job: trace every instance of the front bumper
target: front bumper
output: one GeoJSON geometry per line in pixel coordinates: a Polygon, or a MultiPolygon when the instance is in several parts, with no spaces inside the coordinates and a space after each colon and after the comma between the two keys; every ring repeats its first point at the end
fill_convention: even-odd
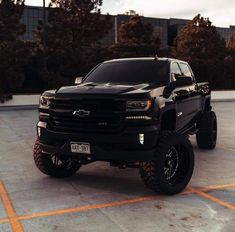
{"type": "Polygon", "coordinates": [[[38,132],[39,141],[41,145],[42,149],[44,153],[55,153],[53,154],[72,156],[78,159],[88,159],[94,161],[114,161],[133,162],[151,160],[155,153],[155,147],[157,143],[159,132],[159,126],[155,125],[140,127],[131,127],[127,128],[122,132],[115,134],[73,133],[58,132],[48,129],[44,122],[39,122],[37,127],[40,127],[40,136],[38,132]],[[71,150],[70,142],[79,142],[90,143],[91,154],[88,155],[84,154],[72,153],[71,150]],[[142,143],[139,137],[143,138],[142,135],[144,135],[144,140],[142,143]]]}

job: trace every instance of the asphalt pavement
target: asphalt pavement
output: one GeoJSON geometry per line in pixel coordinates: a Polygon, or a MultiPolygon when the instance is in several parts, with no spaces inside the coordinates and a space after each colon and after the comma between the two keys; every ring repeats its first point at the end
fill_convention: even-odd
{"type": "Polygon", "coordinates": [[[123,231],[136,232],[180,231],[209,232],[235,232],[235,146],[234,142],[235,128],[235,102],[213,103],[214,110],[217,114],[219,131],[218,136],[218,145],[216,149],[211,151],[200,150],[196,145],[194,136],[191,140],[195,149],[196,163],[193,177],[187,189],[183,193],[173,196],[158,195],[145,187],[141,180],[137,169],[121,169],[110,167],[108,163],[98,162],[82,167],[75,176],[65,179],[55,179],[44,175],[35,168],[32,156],[33,145],[36,135],[37,110],[0,111],[0,232],[49,232],[53,231],[64,232],[119,232],[123,231]]]}

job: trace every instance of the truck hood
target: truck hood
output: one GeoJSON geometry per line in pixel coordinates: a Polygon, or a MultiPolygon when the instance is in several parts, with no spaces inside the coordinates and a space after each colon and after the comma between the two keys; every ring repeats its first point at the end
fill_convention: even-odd
{"type": "Polygon", "coordinates": [[[84,83],[76,86],[72,86],[62,87],[56,91],[56,96],[73,95],[82,94],[87,94],[92,95],[96,94],[101,95],[105,95],[109,94],[114,95],[139,94],[148,93],[151,89],[149,84],[128,85],[118,85],[106,83],[96,83],[91,82],[87,83],[84,83]]]}

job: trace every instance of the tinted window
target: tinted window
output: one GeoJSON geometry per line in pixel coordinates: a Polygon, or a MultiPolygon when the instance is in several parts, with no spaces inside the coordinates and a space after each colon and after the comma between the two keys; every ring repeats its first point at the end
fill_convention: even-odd
{"type": "Polygon", "coordinates": [[[175,75],[173,77],[174,79],[177,78],[179,76],[183,75],[182,74],[178,64],[177,63],[173,63],[171,69],[171,73],[175,75]]]}
{"type": "Polygon", "coordinates": [[[134,83],[154,83],[158,85],[167,85],[169,82],[169,65],[167,61],[142,60],[134,61],[120,61],[114,62],[104,63],[97,67],[93,72],[89,74],[85,80],[85,82],[111,83],[119,83],[123,84],[134,83]]]}
{"type": "Polygon", "coordinates": [[[188,65],[183,63],[180,63],[180,67],[183,74],[183,75],[192,77],[192,73],[191,70],[190,70],[188,65]]]}

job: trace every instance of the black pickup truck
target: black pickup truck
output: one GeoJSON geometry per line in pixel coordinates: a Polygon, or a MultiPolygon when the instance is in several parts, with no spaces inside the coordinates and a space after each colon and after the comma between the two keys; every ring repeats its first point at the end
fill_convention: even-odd
{"type": "Polygon", "coordinates": [[[81,166],[97,161],[107,161],[112,166],[116,166],[120,168],[131,167],[139,167],[140,175],[146,186],[158,192],[173,194],[180,192],[186,187],[192,176],[194,165],[194,153],[188,136],[196,134],[197,143],[200,148],[212,149],[216,146],[217,130],[216,116],[211,107],[210,89],[208,83],[196,83],[195,77],[188,63],[180,60],[154,57],[155,58],[141,58],[119,59],[103,62],[96,67],[84,78],[77,78],[74,86],[62,87],[56,90],[45,91],[40,97],[39,120],[37,127],[37,138],[34,148],[34,160],[39,170],[50,176],[61,178],[73,175],[81,166]]]}

